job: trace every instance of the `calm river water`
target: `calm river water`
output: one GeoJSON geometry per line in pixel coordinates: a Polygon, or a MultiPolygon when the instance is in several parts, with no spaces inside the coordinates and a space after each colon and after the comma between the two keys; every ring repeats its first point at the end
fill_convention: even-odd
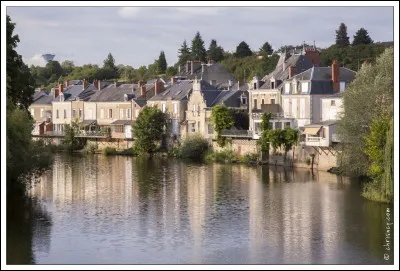
{"type": "Polygon", "coordinates": [[[314,177],[309,170],[292,170],[280,168],[250,167],[243,165],[213,165],[190,164],[170,159],[155,159],[151,160],[127,157],[95,155],[86,157],[57,155],[52,170],[43,175],[40,182],[30,192],[32,199],[23,212],[16,206],[7,205],[14,215],[9,220],[7,235],[8,239],[7,263],[66,264],[393,264],[392,250],[387,251],[385,246],[386,220],[386,210],[392,212],[392,206],[365,201],[360,195],[360,183],[323,172],[315,172],[314,177]],[[389,253],[389,261],[384,260],[384,253],[389,253]]]}

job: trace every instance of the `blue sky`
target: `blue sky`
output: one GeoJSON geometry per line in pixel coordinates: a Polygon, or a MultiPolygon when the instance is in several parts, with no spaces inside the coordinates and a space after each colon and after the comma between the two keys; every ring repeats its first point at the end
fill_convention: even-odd
{"type": "Polygon", "coordinates": [[[311,44],[315,40],[317,47],[326,47],[334,43],[336,30],[342,21],[347,25],[350,42],[357,30],[362,27],[366,28],[374,41],[393,41],[393,7],[7,7],[7,13],[16,24],[16,32],[21,40],[17,49],[27,64],[43,65],[38,56],[45,53],[52,53],[56,55],[55,59],[61,62],[66,59],[72,60],[77,66],[88,63],[101,65],[109,52],[113,54],[117,64],[131,65],[135,68],[152,63],[158,57],[161,50],[165,50],[168,66],[177,62],[177,51],[185,38],[189,44],[199,30],[207,49],[212,38],[227,51],[234,51],[241,41],[246,41],[252,50],[258,50],[266,40],[271,43],[274,49],[286,44],[300,44],[304,41],[311,44]]]}

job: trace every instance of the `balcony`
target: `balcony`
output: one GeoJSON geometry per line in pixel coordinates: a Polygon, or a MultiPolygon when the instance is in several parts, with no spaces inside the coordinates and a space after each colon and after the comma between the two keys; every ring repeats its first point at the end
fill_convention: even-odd
{"type": "Polygon", "coordinates": [[[331,144],[329,144],[329,139],[327,138],[320,137],[316,136],[312,136],[308,135],[307,137],[306,135],[305,144],[307,146],[314,146],[327,147],[331,144]]]}
{"type": "Polygon", "coordinates": [[[253,134],[252,135],[252,131],[248,130],[223,130],[221,134],[221,135],[225,137],[240,138],[252,138],[253,134]]]}

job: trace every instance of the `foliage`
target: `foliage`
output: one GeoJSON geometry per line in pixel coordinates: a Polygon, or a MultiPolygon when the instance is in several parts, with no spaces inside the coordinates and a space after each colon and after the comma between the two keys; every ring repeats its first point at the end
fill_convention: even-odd
{"type": "Polygon", "coordinates": [[[95,153],[95,152],[97,148],[96,143],[92,142],[87,142],[84,148],[84,153],[91,154],[95,153]]]}
{"type": "Polygon", "coordinates": [[[103,149],[103,154],[106,155],[113,155],[117,153],[116,148],[112,147],[107,147],[103,149]]]}
{"type": "Polygon", "coordinates": [[[76,136],[79,132],[79,128],[78,123],[74,121],[70,123],[72,124],[66,124],[65,127],[65,133],[64,142],[66,149],[67,150],[71,152],[77,150],[84,148],[86,141],[82,138],[76,137],[76,136]]]}
{"type": "Polygon", "coordinates": [[[247,153],[243,156],[239,158],[240,162],[244,163],[248,163],[255,162],[258,160],[258,154],[256,153],[247,153]]]}
{"type": "Polygon", "coordinates": [[[385,143],[384,165],[384,171],[383,180],[382,191],[386,199],[390,200],[388,201],[393,201],[394,191],[394,121],[395,120],[391,119],[388,132],[387,131],[386,145],[385,143]]]}
{"type": "Polygon", "coordinates": [[[354,36],[354,38],[352,44],[353,46],[363,44],[369,44],[373,43],[373,42],[369,35],[367,30],[363,28],[360,28],[356,33],[354,36]]]}
{"type": "Polygon", "coordinates": [[[158,70],[157,68],[158,74],[165,74],[165,73],[167,69],[167,63],[164,51],[162,51],[161,50],[160,55],[157,62],[158,66],[158,70]]]}
{"type": "Polygon", "coordinates": [[[177,74],[178,73],[178,69],[173,66],[169,66],[171,67],[168,67],[165,73],[166,76],[171,77],[177,74]]]}
{"type": "Polygon", "coordinates": [[[272,46],[268,43],[270,42],[265,42],[261,48],[260,49],[260,53],[262,53],[264,55],[271,55],[273,52],[272,46]]]}
{"type": "Polygon", "coordinates": [[[191,54],[191,59],[194,60],[198,60],[204,62],[206,61],[206,51],[204,45],[204,41],[203,41],[199,32],[197,32],[193,40],[192,39],[191,54]]]}
{"type": "Polygon", "coordinates": [[[137,156],[137,154],[134,148],[127,148],[129,149],[125,149],[119,152],[118,154],[120,155],[133,156],[137,156]]]}
{"type": "Polygon", "coordinates": [[[11,105],[12,104],[17,105],[23,108],[27,109],[32,101],[32,96],[34,92],[34,88],[35,82],[33,78],[30,73],[29,69],[24,63],[21,56],[15,50],[19,41],[20,41],[18,35],[14,35],[15,23],[12,23],[10,16],[7,15],[6,36],[7,47],[6,58],[6,93],[11,105]]]}
{"type": "Polygon", "coordinates": [[[206,156],[205,160],[208,162],[227,163],[238,162],[239,160],[239,158],[237,156],[232,150],[228,149],[228,150],[217,151],[213,152],[209,152],[206,156]]]}
{"type": "Polygon", "coordinates": [[[233,126],[241,130],[248,130],[249,128],[249,116],[247,111],[234,111],[233,114],[234,121],[234,125],[233,126]]]}
{"type": "Polygon", "coordinates": [[[197,161],[201,161],[204,159],[204,155],[205,155],[209,148],[209,144],[207,140],[199,134],[195,134],[195,135],[188,136],[182,143],[177,154],[179,158],[187,159],[197,161]]]}
{"type": "Polygon", "coordinates": [[[221,136],[222,130],[228,129],[233,126],[234,122],[233,115],[231,111],[224,105],[217,105],[213,107],[212,106],[212,110],[211,119],[214,124],[214,128],[217,134],[217,142],[219,146],[224,147],[226,143],[226,138],[221,136]]]}
{"type": "Polygon", "coordinates": [[[187,43],[185,39],[180,49],[178,51],[178,63],[182,65],[183,64],[184,64],[191,59],[191,53],[190,49],[187,45],[187,43]]]}
{"type": "Polygon", "coordinates": [[[257,143],[260,146],[261,150],[265,156],[265,160],[268,160],[269,154],[270,143],[269,132],[272,128],[270,122],[272,115],[271,113],[267,114],[265,112],[262,116],[261,129],[261,135],[257,143]]]}
{"type": "Polygon", "coordinates": [[[164,129],[166,126],[166,116],[161,110],[156,107],[145,106],[140,112],[138,117],[133,126],[133,130],[135,138],[135,150],[140,154],[148,153],[151,157],[156,149],[159,141],[161,140],[164,133],[164,129]]]}
{"type": "Polygon", "coordinates": [[[224,56],[224,49],[223,51],[222,47],[218,46],[216,40],[212,39],[208,49],[207,52],[208,59],[213,61],[218,62],[222,61],[224,56]]]}
{"type": "Polygon", "coordinates": [[[235,54],[236,57],[243,57],[252,56],[253,53],[252,52],[250,49],[248,44],[244,41],[243,41],[237,46],[235,54]]]}
{"type": "Polygon", "coordinates": [[[284,158],[286,161],[286,156],[288,151],[295,145],[298,143],[299,139],[299,131],[289,127],[286,127],[283,131],[284,135],[284,139],[283,143],[284,151],[285,151],[284,158]]]}
{"type": "Polygon", "coordinates": [[[347,26],[343,23],[341,23],[338,30],[336,30],[336,42],[335,44],[339,46],[349,46],[350,42],[349,43],[349,38],[347,34],[347,26]]]}

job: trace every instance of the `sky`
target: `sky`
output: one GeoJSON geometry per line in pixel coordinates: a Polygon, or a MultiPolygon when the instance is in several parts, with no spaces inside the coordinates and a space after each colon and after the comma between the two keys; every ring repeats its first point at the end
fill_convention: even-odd
{"type": "Polygon", "coordinates": [[[25,63],[44,66],[44,62],[39,55],[48,53],[55,54],[54,60],[62,61],[67,59],[73,61],[75,65],[92,64],[102,65],[105,58],[111,52],[117,64],[131,65],[135,68],[153,63],[163,49],[169,66],[177,62],[178,51],[185,38],[189,45],[198,30],[208,49],[211,39],[216,39],[218,44],[228,51],[235,51],[237,45],[242,41],[247,42],[252,50],[258,50],[267,40],[275,50],[284,45],[296,45],[305,42],[312,45],[315,40],[316,46],[322,48],[329,46],[335,42],[335,33],[341,22],[345,23],[351,42],[356,31],[362,27],[366,29],[373,41],[393,41],[393,7],[240,7],[86,7],[12,7],[8,6],[6,11],[16,25],[15,33],[19,35],[20,41],[16,51],[22,55],[25,63]]]}

